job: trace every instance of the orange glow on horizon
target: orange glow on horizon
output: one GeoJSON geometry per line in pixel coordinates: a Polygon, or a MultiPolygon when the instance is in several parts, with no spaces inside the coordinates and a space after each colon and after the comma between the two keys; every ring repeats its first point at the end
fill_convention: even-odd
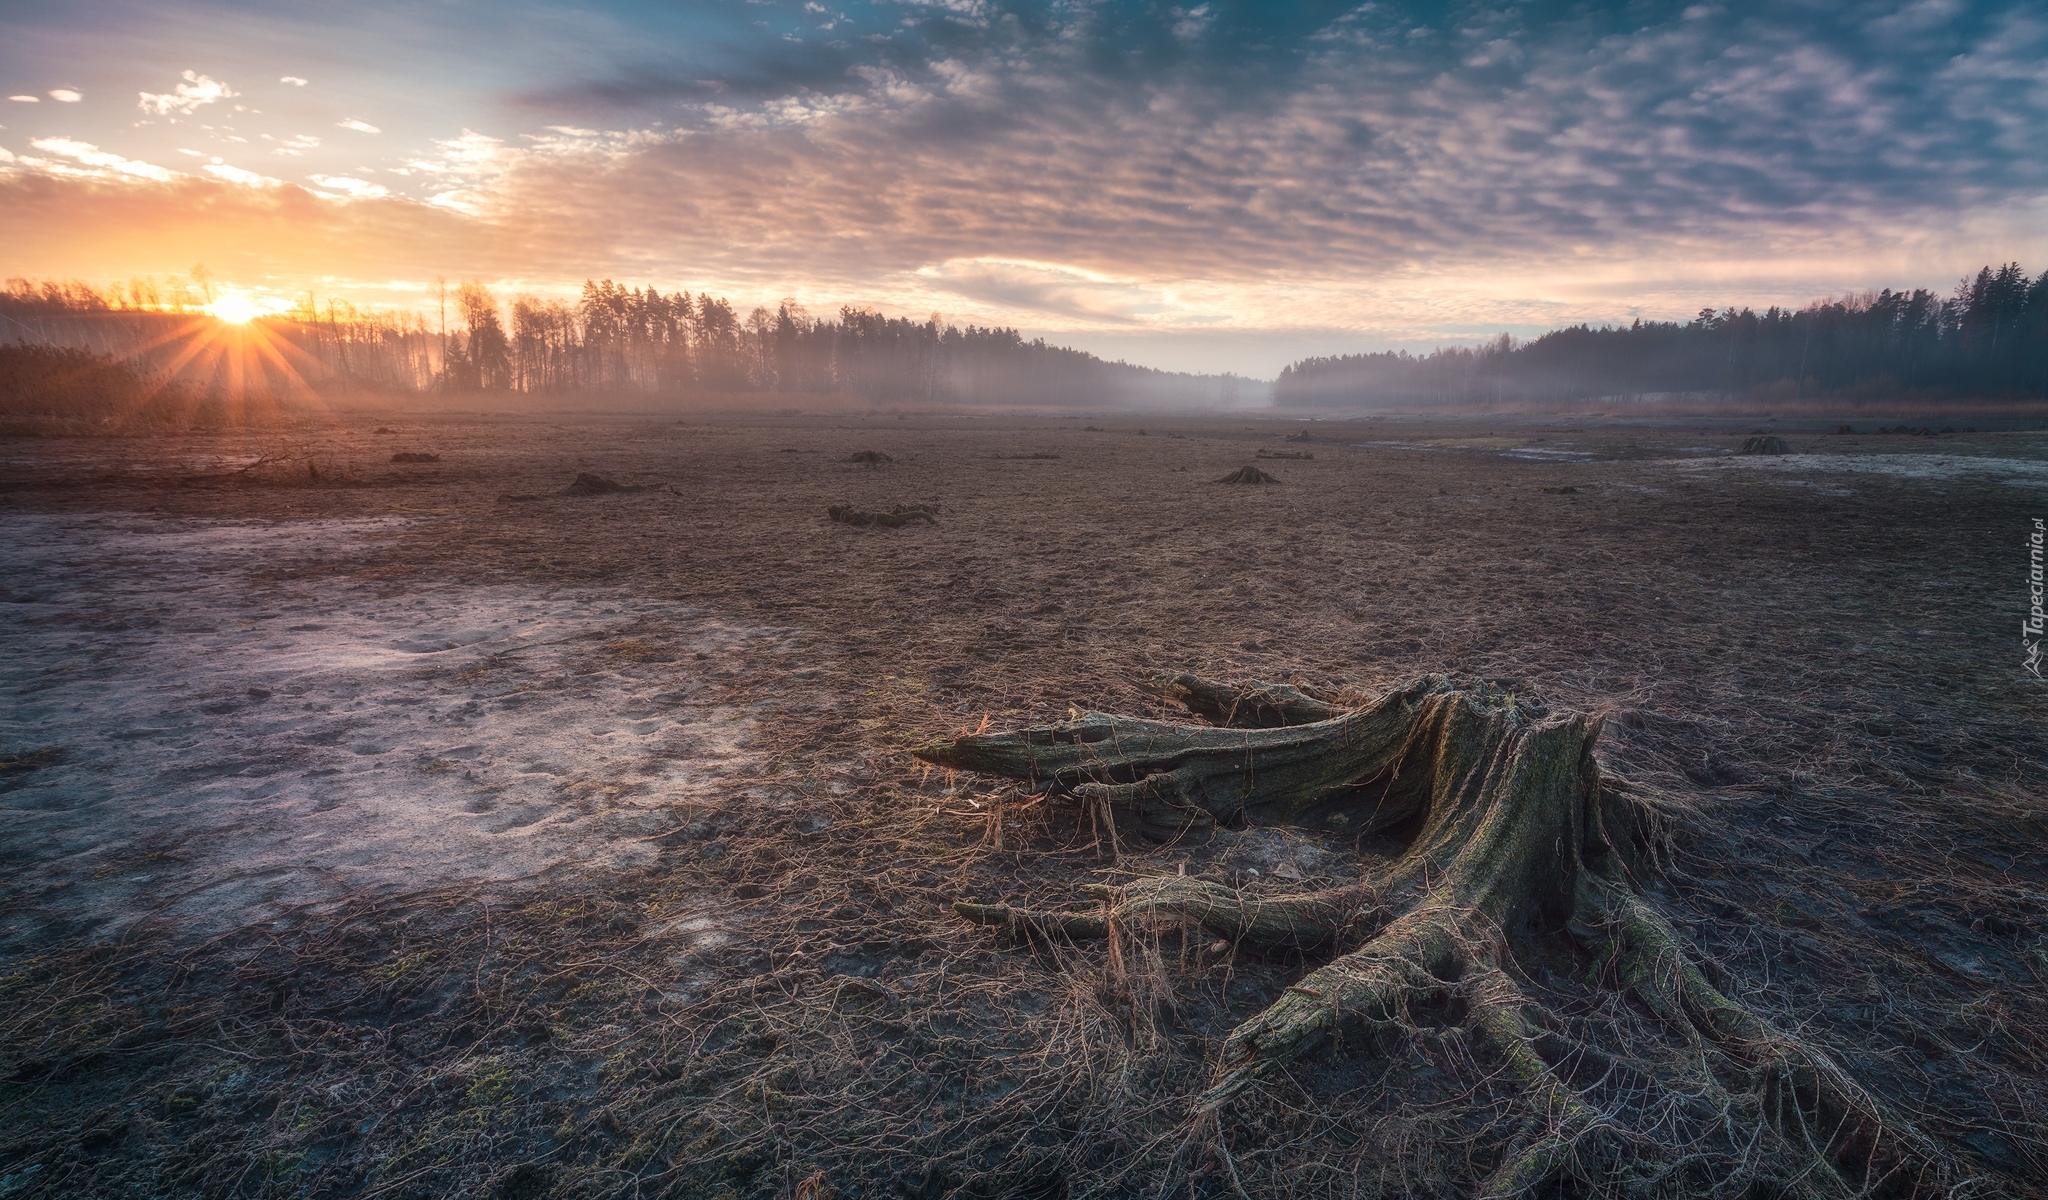
{"type": "Polygon", "coordinates": [[[234,294],[226,294],[209,306],[209,310],[216,319],[232,324],[243,324],[261,314],[259,308],[247,297],[234,294]]]}

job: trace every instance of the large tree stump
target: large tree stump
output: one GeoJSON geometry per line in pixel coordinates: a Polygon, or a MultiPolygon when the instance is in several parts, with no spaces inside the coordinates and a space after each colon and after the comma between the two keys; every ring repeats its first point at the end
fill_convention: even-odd
{"type": "Polygon", "coordinates": [[[930,763],[1046,784],[1091,806],[1131,843],[1201,836],[1214,825],[1287,825],[1357,837],[1376,834],[1406,843],[1385,869],[1343,889],[1251,899],[1217,882],[1171,875],[1089,892],[1106,903],[1095,913],[1055,913],[960,902],[962,917],[1024,935],[1107,936],[1118,923],[1163,918],[1193,922],[1246,950],[1326,956],[1275,1003],[1229,1035],[1203,1109],[1214,1110],[1347,1027],[1401,1027],[1418,1005],[1461,1014],[1467,1033],[1488,1044],[1527,1089],[1538,1121],[1493,1175],[1486,1193],[1513,1196],[1563,1174],[1599,1174],[1600,1144],[1614,1142],[1614,1119],[1588,1103],[1560,1067],[1599,1053],[1560,1034],[1519,984],[1514,949],[1532,927],[1564,920],[1577,947],[1681,1037],[1712,1056],[1729,1114],[1746,1113],[1781,1155],[1808,1159],[1785,1189],[1810,1196],[1941,1193],[1941,1155],[1819,1051],[1779,1032],[1709,982],[1671,923],[1641,898],[1633,882],[1647,874],[1659,814],[1601,771],[1592,755],[1600,721],[1424,678],[1371,702],[1276,685],[1227,685],[1183,675],[1157,677],[1151,690],[1212,723],[1200,726],[1087,712],[1060,724],[952,739],[915,752],[930,763]]]}

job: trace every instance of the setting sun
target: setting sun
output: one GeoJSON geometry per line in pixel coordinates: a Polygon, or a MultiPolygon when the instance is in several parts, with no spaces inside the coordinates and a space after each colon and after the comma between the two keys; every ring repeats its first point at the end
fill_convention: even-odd
{"type": "Polygon", "coordinates": [[[211,305],[210,310],[213,316],[222,321],[235,324],[245,323],[260,314],[257,306],[247,297],[236,295],[225,295],[211,305]]]}

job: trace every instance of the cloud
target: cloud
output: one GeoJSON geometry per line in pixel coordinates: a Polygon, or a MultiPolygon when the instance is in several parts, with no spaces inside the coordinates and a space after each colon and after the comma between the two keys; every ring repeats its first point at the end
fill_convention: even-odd
{"type": "Polygon", "coordinates": [[[390,194],[389,190],[377,184],[353,177],[316,174],[309,177],[321,187],[351,199],[373,199],[386,197],[390,194]]]}
{"type": "Polygon", "coordinates": [[[457,138],[435,140],[435,157],[408,161],[403,168],[392,168],[393,174],[421,173],[442,189],[429,197],[428,203],[472,216],[519,220],[518,206],[524,202],[511,194],[511,181],[537,170],[554,168],[601,173],[614,168],[648,147],[664,144],[678,135],[656,131],[603,132],[569,127],[549,127],[547,132],[525,135],[520,146],[467,129],[457,138]]]}
{"type": "Polygon", "coordinates": [[[60,164],[46,164],[60,168],[54,173],[108,177],[115,175],[159,182],[169,181],[176,173],[149,163],[130,159],[99,149],[96,145],[62,137],[31,139],[30,145],[36,149],[75,161],[91,171],[85,171],[60,164]]]}
{"type": "Polygon", "coordinates": [[[18,94],[7,97],[10,101],[26,103],[39,103],[41,98],[37,96],[24,94],[18,94]]]}
{"type": "Polygon", "coordinates": [[[303,87],[307,86],[309,81],[305,78],[291,75],[280,76],[279,82],[298,87],[303,87]]]}
{"type": "Polygon", "coordinates": [[[61,103],[77,103],[83,100],[83,94],[77,90],[65,88],[50,89],[47,94],[53,99],[61,103]]]}
{"type": "MultiPolygon", "coordinates": [[[[964,1],[950,5],[850,4],[826,14],[756,4],[734,13],[607,12],[614,40],[573,45],[503,111],[475,88],[454,117],[476,128],[415,150],[379,184],[335,146],[289,140],[329,198],[292,188],[294,245],[263,251],[299,263],[317,246],[386,280],[430,260],[464,276],[503,271],[542,288],[596,273],[763,298],[792,293],[1095,334],[1135,346],[1197,328],[1351,330],[1383,344],[1424,344],[1570,321],[1687,315],[1703,301],[1785,302],[1862,286],[1937,284],[1975,258],[2048,256],[2048,24],[2036,1],[1879,0],[1868,6],[1430,6],[1414,3],[1036,5],[964,1]],[[325,231],[374,229],[388,246],[339,245],[325,231]]],[[[0,213],[20,244],[41,245],[26,215],[0,213]]],[[[112,215],[98,180],[41,180],[79,190],[112,215]]],[[[221,202],[174,179],[164,194],[221,202]]],[[[29,164],[5,177],[62,174],[29,164]]]]}
{"type": "Polygon", "coordinates": [[[1134,282],[1050,263],[981,258],[953,260],[919,269],[918,280],[930,288],[1006,310],[1033,312],[1097,323],[1128,324],[1147,317],[1163,317],[1174,308],[1167,296],[1134,282]]]}
{"type": "Polygon", "coordinates": [[[936,25],[864,55],[803,46],[780,56],[757,42],[729,69],[626,70],[583,94],[610,103],[692,100],[680,121],[688,131],[571,175],[545,159],[522,160],[464,190],[465,212],[602,212],[608,245],[634,228],[674,246],[677,261],[724,266],[786,262],[835,280],[924,271],[932,286],[1077,318],[1157,318],[1088,290],[957,263],[1048,262],[1159,288],[1192,278],[1249,282],[1291,274],[1370,276],[1428,261],[1452,273],[1655,245],[1751,246],[1940,222],[1964,190],[1989,211],[2048,189],[2048,96],[2039,66],[2048,49],[2019,19],[1966,21],[1888,38],[1841,26],[1850,17],[1801,9],[1537,18],[1503,10],[1459,10],[1454,19],[1372,6],[1263,16],[1247,9],[1157,15],[1090,7],[1071,23],[1016,33],[994,20],[983,29],[936,25]],[[1231,47],[1277,70],[1256,74],[1232,63],[1231,47]]]}
{"type": "MultiPolygon", "coordinates": [[[[751,105],[807,92],[836,90],[845,84],[852,69],[877,59],[891,63],[903,58],[889,40],[857,43],[844,35],[863,31],[839,29],[826,41],[765,39],[749,24],[701,32],[689,39],[681,55],[668,48],[644,61],[628,62],[597,78],[553,82],[528,92],[523,98],[526,108],[553,113],[565,108],[642,109],[678,101],[751,105]]],[[[880,23],[871,21],[865,31],[873,38],[880,23]]]]}
{"type": "MultiPolygon", "coordinates": [[[[498,278],[516,275],[520,259],[547,271],[565,270],[568,264],[518,238],[506,253],[497,244],[504,234],[444,211],[386,201],[340,203],[297,187],[243,186],[210,176],[178,176],[164,182],[67,177],[33,169],[0,171],[0,246],[6,247],[8,270],[30,276],[125,278],[134,273],[181,274],[195,261],[205,261],[219,277],[287,280],[331,294],[334,279],[411,280],[425,287],[437,276],[498,278]]],[[[374,298],[386,303],[405,294],[381,290],[374,298]]]]}
{"type": "Polygon", "coordinates": [[[380,128],[367,122],[354,118],[348,118],[337,123],[338,127],[368,134],[374,134],[381,133],[380,128]]]}
{"type": "Polygon", "coordinates": [[[282,186],[282,181],[224,163],[216,162],[207,165],[203,168],[207,173],[227,182],[248,187],[271,187],[282,186]]]}
{"type": "Polygon", "coordinates": [[[226,84],[190,70],[182,72],[183,82],[176,84],[171,92],[158,94],[140,92],[138,107],[145,111],[161,116],[173,114],[190,115],[201,107],[239,94],[226,84]]]}

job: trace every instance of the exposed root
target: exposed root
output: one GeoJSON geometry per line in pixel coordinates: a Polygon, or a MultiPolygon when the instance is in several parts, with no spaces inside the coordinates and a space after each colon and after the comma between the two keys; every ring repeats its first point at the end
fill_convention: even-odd
{"type": "Polygon", "coordinates": [[[1253,898],[1217,882],[1183,876],[1162,876],[1138,881],[1126,887],[1088,886],[1081,891],[1106,903],[1101,913],[1063,914],[961,902],[954,905],[956,913],[975,923],[999,927],[1015,935],[1057,935],[1077,939],[1106,938],[1117,923],[1131,924],[1158,918],[1190,921],[1236,947],[1255,953],[1322,951],[1338,943],[1343,932],[1378,911],[1372,895],[1360,887],[1309,894],[1253,898]]]}
{"type": "Polygon", "coordinates": [[[958,738],[916,752],[930,763],[1036,781],[1111,812],[1124,832],[1161,841],[1201,834],[1217,825],[1294,825],[1357,836],[1375,832],[1405,840],[1405,849],[1358,887],[1252,898],[1214,881],[1172,875],[1089,892],[1105,904],[1096,913],[1060,914],[961,902],[959,915],[1022,937],[1106,938],[1128,923],[1189,921],[1249,952],[1337,953],[1228,1036],[1200,1111],[1213,1112],[1348,1029],[1379,1035],[1449,1023],[1506,1069],[1526,1096],[1527,1134],[1500,1154],[1484,1194],[1516,1196],[1565,1174],[1601,1180],[1616,1174],[1620,1141],[1646,1142],[1589,1099],[1588,1083],[1622,1074],[1657,1089],[1653,1068],[1610,1061],[1552,1031],[1516,980],[1517,945],[1563,923],[1575,943],[1712,1065],[1706,1097],[1788,1163],[1786,1189],[1818,1195],[1922,1195],[1944,1190],[1936,1150],[1818,1050],[1783,1035],[1709,982],[1674,929],[1626,882],[1652,870],[1663,813],[1601,773],[1592,755],[1600,721],[1426,678],[1369,703],[1284,685],[1233,685],[1173,674],[1149,680],[1147,690],[1221,726],[1200,726],[1087,713],[1056,725],[958,738]]]}
{"type": "Polygon", "coordinates": [[[1689,955],[1672,925],[1629,890],[1589,871],[1581,874],[1571,929],[1577,941],[1609,964],[1618,982],[1685,1036],[1703,1036],[1721,1050],[1762,1094],[1766,1113],[1778,1133],[1818,1156],[1832,1169],[1841,1184],[1855,1192],[1916,1194],[1919,1180],[1932,1175],[1941,1155],[1911,1124],[1885,1113],[1881,1104],[1827,1056],[1770,1028],[1762,1019],[1715,987],[1689,955]]]}
{"type": "MultiPolygon", "coordinates": [[[[1428,697],[1449,693],[1449,683],[1433,676],[1390,694],[1376,704],[1311,724],[1264,728],[1209,728],[1089,712],[1070,722],[1006,733],[967,736],[918,749],[918,757],[940,766],[1048,782],[1090,803],[1102,804],[1129,830],[1160,841],[1224,823],[1300,826],[1359,836],[1412,817],[1425,799],[1391,770],[1406,748],[1403,738],[1428,697]]],[[[1261,684],[1243,707],[1254,720],[1328,710],[1306,694],[1261,684]]],[[[1180,677],[1167,681],[1203,706],[1231,688],[1180,677]]]]}
{"type": "Polygon", "coordinates": [[[1154,675],[1140,683],[1146,691],[1216,725],[1240,728],[1270,728],[1309,724],[1336,718],[1361,705],[1351,697],[1314,695],[1289,685],[1261,684],[1229,685],[1183,673],[1154,675]]]}

